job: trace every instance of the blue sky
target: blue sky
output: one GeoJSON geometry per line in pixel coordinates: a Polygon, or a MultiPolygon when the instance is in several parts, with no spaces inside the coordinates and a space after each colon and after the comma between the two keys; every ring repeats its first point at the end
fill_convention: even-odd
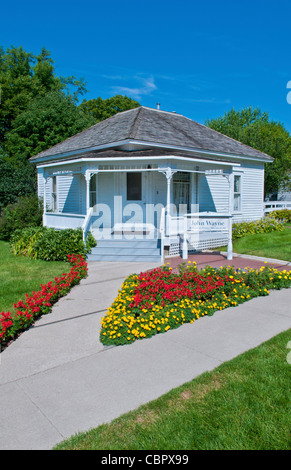
{"type": "Polygon", "coordinates": [[[159,101],[162,110],[175,111],[203,124],[206,119],[221,116],[231,108],[240,109],[250,105],[269,112],[271,118],[282,123],[291,133],[291,105],[287,101],[287,84],[291,79],[291,0],[264,1],[256,0],[239,2],[227,0],[189,1],[181,0],[115,1],[54,1],[46,2],[17,0],[13,3],[5,2],[1,8],[0,44],[5,48],[11,45],[20,46],[36,54],[43,46],[50,49],[57,75],[83,77],[87,83],[88,92],[86,99],[99,97],[107,98],[116,94],[124,94],[138,100],[144,106],[155,107],[159,101]]]}

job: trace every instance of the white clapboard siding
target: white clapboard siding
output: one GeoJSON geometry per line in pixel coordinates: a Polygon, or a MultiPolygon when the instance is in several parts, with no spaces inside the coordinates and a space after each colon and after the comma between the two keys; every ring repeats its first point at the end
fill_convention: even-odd
{"type": "MultiPolygon", "coordinates": [[[[233,213],[233,219],[235,222],[260,219],[263,215],[263,198],[264,176],[263,164],[244,162],[239,169],[234,171],[234,174],[241,175],[241,210],[233,213]]],[[[229,202],[229,184],[227,178],[220,175],[209,175],[205,176],[201,176],[199,180],[199,211],[228,212],[229,202]]]]}
{"type": "Polygon", "coordinates": [[[82,196],[80,180],[80,175],[72,174],[67,175],[57,175],[57,204],[59,212],[72,213],[81,213],[82,207],[82,196]]]}
{"type": "Polygon", "coordinates": [[[43,199],[44,191],[44,183],[43,172],[39,170],[37,174],[37,181],[38,197],[41,199],[43,199]]]}
{"type": "Polygon", "coordinates": [[[221,175],[207,175],[199,177],[198,188],[198,195],[199,211],[202,212],[206,211],[215,212],[228,212],[229,204],[229,184],[227,178],[221,175]]]}
{"type": "Polygon", "coordinates": [[[47,179],[45,183],[46,202],[46,208],[47,210],[51,210],[52,208],[52,188],[53,182],[52,178],[47,178],[47,179]]]}
{"type": "Polygon", "coordinates": [[[242,206],[240,213],[234,215],[234,221],[236,222],[248,220],[257,220],[264,216],[264,212],[263,208],[264,188],[264,171],[262,163],[249,163],[245,162],[242,166],[243,173],[242,174],[242,186],[241,190],[242,206]]]}

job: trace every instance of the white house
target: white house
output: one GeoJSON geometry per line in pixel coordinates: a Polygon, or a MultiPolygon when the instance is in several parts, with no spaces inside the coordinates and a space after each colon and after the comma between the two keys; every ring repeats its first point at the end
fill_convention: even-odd
{"type": "Polygon", "coordinates": [[[101,260],[135,260],[146,259],[150,261],[163,259],[164,252],[171,256],[183,252],[183,257],[187,257],[187,251],[217,247],[228,244],[228,258],[231,258],[231,221],[256,220],[263,216],[264,163],[274,160],[269,156],[178,114],[149,108],[141,106],[115,115],[31,158],[31,162],[36,164],[38,175],[38,193],[44,203],[43,225],[57,229],[82,227],[84,235],[90,230],[97,241],[97,247],[93,249],[89,259],[101,260]]]}

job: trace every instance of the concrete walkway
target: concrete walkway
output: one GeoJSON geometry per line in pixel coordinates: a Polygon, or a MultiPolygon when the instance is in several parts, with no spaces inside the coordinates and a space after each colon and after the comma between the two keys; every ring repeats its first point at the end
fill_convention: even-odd
{"type": "Polygon", "coordinates": [[[112,263],[90,262],[88,277],[55,305],[51,314],[42,317],[34,326],[24,333],[0,355],[0,449],[50,449],[57,443],[77,432],[84,431],[115,418],[153,399],[234,357],[291,327],[291,289],[271,292],[269,296],[254,299],[237,307],[218,312],[214,316],[201,318],[193,324],[184,325],[176,330],[125,346],[104,348],[99,341],[99,332],[101,318],[114,299],[125,277],[132,272],[139,272],[156,266],[150,263],[112,263]]]}

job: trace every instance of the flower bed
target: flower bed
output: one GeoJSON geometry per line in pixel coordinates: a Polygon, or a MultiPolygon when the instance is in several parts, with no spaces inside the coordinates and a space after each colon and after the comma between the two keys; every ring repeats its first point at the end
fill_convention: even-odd
{"type": "Polygon", "coordinates": [[[278,270],[264,266],[259,270],[250,269],[236,272],[233,267],[222,267],[218,269],[207,267],[201,271],[197,270],[195,263],[183,266],[179,273],[174,273],[170,267],[165,266],[138,275],[134,274],[128,277],[123,284],[116,299],[106,313],[101,322],[100,339],[104,345],[116,345],[129,344],[138,339],[149,337],[178,327],[184,323],[192,323],[204,315],[212,315],[215,311],[240,304],[254,297],[268,295],[270,289],[278,289],[291,286],[291,272],[278,270]]]}
{"type": "Polygon", "coordinates": [[[68,293],[73,286],[79,283],[82,278],[86,277],[87,273],[87,264],[81,255],[68,255],[69,262],[73,265],[68,273],[65,273],[61,276],[46,284],[41,286],[41,290],[34,292],[30,295],[26,294],[25,302],[21,300],[14,304],[16,312],[13,316],[11,312],[0,312],[0,339],[2,348],[6,346],[10,341],[16,338],[19,334],[30,326],[43,314],[49,313],[53,304],[61,297],[68,293]]]}

